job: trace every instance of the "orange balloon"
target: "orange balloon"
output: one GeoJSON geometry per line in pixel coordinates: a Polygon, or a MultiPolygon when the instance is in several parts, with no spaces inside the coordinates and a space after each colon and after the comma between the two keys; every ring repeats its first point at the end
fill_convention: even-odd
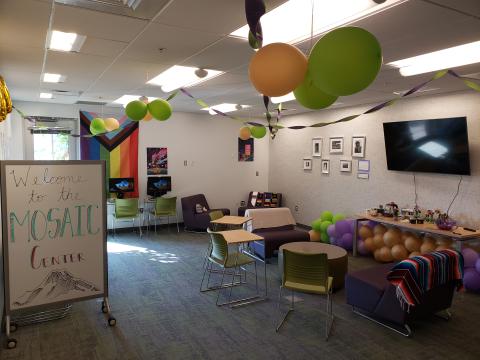
{"type": "Polygon", "coordinates": [[[368,226],[364,226],[366,225],[362,226],[361,226],[359,230],[359,234],[362,239],[366,239],[374,236],[372,229],[368,226]]]}
{"type": "Polygon", "coordinates": [[[414,236],[410,236],[405,239],[405,243],[404,244],[407,250],[411,252],[417,252],[420,250],[421,244],[422,246],[421,240],[414,236]]]}
{"type": "Polygon", "coordinates": [[[423,241],[425,242],[421,245],[420,250],[421,254],[424,254],[430,252],[435,251],[436,247],[435,243],[430,241],[423,241]]]}
{"type": "Polygon", "coordinates": [[[413,258],[412,257],[421,255],[421,253],[417,251],[413,251],[415,252],[411,252],[409,255],[409,258],[413,258]]]}
{"type": "Polygon", "coordinates": [[[395,246],[395,245],[400,243],[402,241],[401,238],[401,233],[398,231],[394,229],[389,229],[383,236],[384,242],[386,246],[391,247],[395,246]]]}
{"type": "Polygon", "coordinates": [[[383,235],[387,230],[387,229],[384,225],[380,224],[379,224],[375,226],[373,232],[374,230],[374,234],[381,234],[383,235]]]}
{"type": "Polygon", "coordinates": [[[365,248],[370,252],[374,252],[375,248],[376,250],[374,242],[373,237],[370,237],[364,240],[364,242],[365,248]]]}
{"type": "Polygon", "coordinates": [[[318,242],[321,241],[320,234],[321,236],[320,232],[318,232],[314,230],[310,230],[309,233],[310,237],[310,241],[318,242]]]}
{"type": "Polygon", "coordinates": [[[378,249],[384,246],[383,235],[381,234],[375,234],[373,238],[373,242],[376,249],[378,249]]]}
{"type": "Polygon", "coordinates": [[[250,128],[245,126],[246,127],[242,127],[239,132],[239,138],[244,141],[249,139],[251,136],[250,128]]]}
{"type": "Polygon", "coordinates": [[[308,65],[307,57],[295,46],[283,43],[273,43],[259,49],[251,60],[249,67],[249,77],[254,87],[263,95],[276,97],[285,95],[291,92],[301,84],[305,77],[308,65]]]}
{"type": "Polygon", "coordinates": [[[148,121],[152,120],[153,116],[147,111],[147,113],[143,119],[144,121],[148,121]]]}
{"type": "Polygon", "coordinates": [[[391,252],[393,259],[399,261],[403,260],[407,258],[409,253],[408,252],[404,245],[400,244],[397,244],[392,247],[391,252]]]}
{"type": "Polygon", "coordinates": [[[391,249],[385,246],[380,249],[379,250],[379,257],[381,262],[389,262],[393,261],[393,259],[391,251],[391,249]]]}

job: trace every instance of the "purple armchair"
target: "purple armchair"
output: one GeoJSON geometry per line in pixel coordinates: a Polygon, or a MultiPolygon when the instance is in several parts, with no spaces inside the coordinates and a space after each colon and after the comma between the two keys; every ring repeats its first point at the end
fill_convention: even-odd
{"type": "MultiPolygon", "coordinates": [[[[386,264],[350,273],[346,276],[345,283],[347,303],[352,305],[354,312],[375,322],[399,333],[405,336],[410,336],[412,332],[409,324],[417,318],[426,317],[451,307],[455,287],[455,283],[451,282],[434,288],[424,294],[421,303],[411,308],[409,312],[401,307],[400,303],[396,295],[396,289],[387,279],[387,275],[394,264],[386,264]]],[[[447,310],[447,318],[450,316],[447,310]]]]}
{"type": "Polygon", "coordinates": [[[191,196],[182,198],[181,200],[183,215],[184,223],[184,227],[186,231],[206,231],[210,223],[210,218],[209,213],[213,211],[219,210],[225,215],[230,215],[230,209],[210,209],[205,197],[203,194],[198,194],[191,196]],[[196,213],[196,205],[199,204],[203,207],[207,209],[207,212],[200,213],[196,213]]]}

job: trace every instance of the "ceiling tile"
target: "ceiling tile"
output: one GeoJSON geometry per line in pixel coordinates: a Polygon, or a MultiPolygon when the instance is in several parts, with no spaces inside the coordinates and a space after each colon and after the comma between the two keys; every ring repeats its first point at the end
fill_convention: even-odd
{"type": "Polygon", "coordinates": [[[80,53],[92,55],[102,56],[114,58],[126,47],[128,43],[124,42],[115,41],[102,39],[89,36],[91,37],[86,38],[85,42],[81,48],[80,53]]]}

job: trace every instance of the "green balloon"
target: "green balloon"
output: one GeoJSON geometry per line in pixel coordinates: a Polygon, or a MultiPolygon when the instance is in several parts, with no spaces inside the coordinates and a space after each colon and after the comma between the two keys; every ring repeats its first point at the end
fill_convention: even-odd
{"type": "Polygon", "coordinates": [[[152,117],[158,120],[163,121],[169,119],[172,113],[172,109],[170,105],[166,100],[160,99],[156,99],[148,104],[148,110],[152,117]]]}
{"type": "Polygon", "coordinates": [[[320,226],[321,230],[321,232],[322,232],[326,233],[328,226],[332,224],[332,222],[327,220],[323,221],[322,221],[320,226]]]}
{"type": "Polygon", "coordinates": [[[333,30],[318,40],[311,52],[309,59],[308,70],[315,86],[328,94],[339,96],[344,96],[354,94],[368,87],[375,79],[382,65],[382,52],[381,47],[377,39],[369,32],[363,29],[356,27],[344,27],[333,30]]]}
{"type": "Polygon", "coordinates": [[[126,115],[131,119],[135,121],[139,121],[143,119],[147,113],[147,105],[143,102],[139,100],[136,100],[129,102],[126,107],[125,110],[126,115]]]}
{"type": "Polygon", "coordinates": [[[103,119],[101,118],[93,118],[90,124],[90,131],[92,135],[98,135],[106,132],[105,124],[103,119]]]}
{"type": "Polygon", "coordinates": [[[334,225],[337,222],[345,219],[345,215],[341,213],[338,213],[334,215],[332,221],[334,225]]]}
{"type": "Polygon", "coordinates": [[[332,221],[333,215],[334,214],[330,211],[323,211],[320,218],[324,221],[332,221]]]}
{"type": "Polygon", "coordinates": [[[312,229],[318,232],[321,232],[321,225],[322,221],[319,217],[319,219],[314,220],[311,225],[312,229]]]}
{"type": "Polygon", "coordinates": [[[338,97],[327,94],[314,85],[311,77],[307,74],[304,80],[293,92],[296,99],[301,105],[309,109],[320,109],[328,107],[336,101],[338,97]]]}
{"type": "Polygon", "coordinates": [[[259,139],[263,138],[266,134],[267,132],[266,127],[262,126],[254,126],[250,128],[251,136],[255,138],[259,139]]]}
{"type": "Polygon", "coordinates": [[[330,243],[330,238],[329,240],[328,234],[324,233],[321,233],[320,237],[321,241],[321,242],[326,243],[330,243]]]}

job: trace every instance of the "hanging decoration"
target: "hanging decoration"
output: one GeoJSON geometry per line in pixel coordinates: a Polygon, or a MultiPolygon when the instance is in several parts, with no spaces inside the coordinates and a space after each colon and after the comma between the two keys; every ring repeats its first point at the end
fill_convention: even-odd
{"type": "Polygon", "coordinates": [[[6,118],[8,114],[12,112],[13,106],[9,91],[7,87],[6,83],[2,76],[0,76],[0,122],[4,121],[6,118]]]}

